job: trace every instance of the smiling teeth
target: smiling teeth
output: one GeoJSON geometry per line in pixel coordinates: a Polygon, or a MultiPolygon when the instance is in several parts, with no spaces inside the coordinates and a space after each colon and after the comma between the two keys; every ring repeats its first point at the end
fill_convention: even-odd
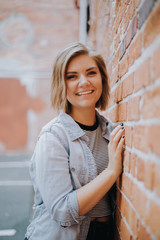
{"type": "Polygon", "coordinates": [[[80,95],[78,96],[89,94],[93,92],[92,90],[90,91],[89,91],[77,93],[77,95],[80,95]]]}

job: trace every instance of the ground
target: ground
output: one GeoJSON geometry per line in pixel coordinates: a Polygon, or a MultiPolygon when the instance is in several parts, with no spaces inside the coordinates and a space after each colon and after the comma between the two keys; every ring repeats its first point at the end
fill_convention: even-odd
{"type": "Polygon", "coordinates": [[[5,155],[0,155],[0,204],[1,208],[0,221],[0,240],[23,240],[30,219],[32,214],[33,192],[28,169],[30,156],[29,154],[15,154],[17,155],[10,154],[5,155]],[[4,230],[8,230],[5,233],[4,230]]]}

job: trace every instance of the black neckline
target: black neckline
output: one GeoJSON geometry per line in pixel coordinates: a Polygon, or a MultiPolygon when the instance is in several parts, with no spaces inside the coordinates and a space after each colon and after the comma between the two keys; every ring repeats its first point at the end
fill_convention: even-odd
{"type": "Polygon", "coordinates": [[[81,129],[89,131],[93,131],[97,129],[97,128],[99,124],[98,119],[96,116],[96,121],[94,125],[90,126],[84,125],[76,121],[76,122],[80,127],[81,129]]]}

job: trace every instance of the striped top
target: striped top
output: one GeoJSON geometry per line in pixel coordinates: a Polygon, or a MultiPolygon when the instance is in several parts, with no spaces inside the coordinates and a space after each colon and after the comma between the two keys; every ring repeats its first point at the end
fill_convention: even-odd
{"type": "MultiPolygon", "coordinates": [[[[101,126],[100,126],[97,121],[93,126],[86,126],[79,123],[78,122],[79,125],[84,131],[89,140],[88,142],[88,146],[94,157],[97,168],[97,173],[99,174],[106,168],[107,168],[109,160],[108,155],[108,144],[107,140],[102,137],[102,133],[101,126]]],[[[110,202],[109,196],[107,193],[104,197],[89,213],[91,217],[103,217],[112,214],[112,208],[110,202]]]]}

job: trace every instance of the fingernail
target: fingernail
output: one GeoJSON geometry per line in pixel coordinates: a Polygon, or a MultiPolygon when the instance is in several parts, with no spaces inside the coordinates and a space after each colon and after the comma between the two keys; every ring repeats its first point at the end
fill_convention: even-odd
{"type": "Polygon", "coordinates": [[[121,123],[119,124],[122,126],[125,124],[121,123]]]}
{"type": "Polygon", "coordinates": [[[122,131],[124,128],[125,127],[121,127],[122,131]]]}
{"type": "Polygon", "coordinates": [[[124,134],[122,137],[123,138],[125,138],[124,134]]]}

